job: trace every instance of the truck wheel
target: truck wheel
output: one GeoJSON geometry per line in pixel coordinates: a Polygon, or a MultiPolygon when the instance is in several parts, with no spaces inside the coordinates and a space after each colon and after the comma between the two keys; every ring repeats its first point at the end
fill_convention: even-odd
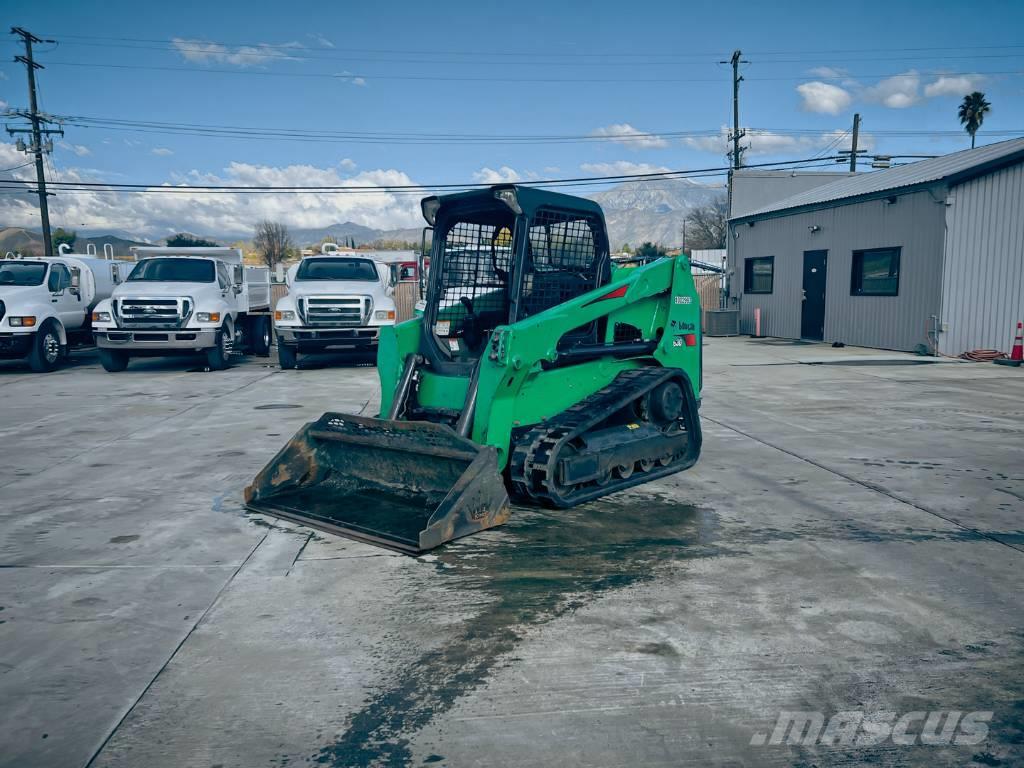
{"type": "Polygon", "coordinates": [[[269,316],[255,316],[250,319],[251,349],[256,356],[263,357],[270,357],[271,335],[271,325],[269,316]]]}
{"type": "Polygon", "coordinates": [[[51,321],[46,321],[36,334],[28,358],[29,365],[34,372],[49,372],[55,370],[62,355],[59,333],[55,324],[51,321]]]}
{"type": "Polygon", "coordinates": [[[279,341],[278,344],[278,356],[281,369],[293,369],[297,368],[298,362],[297,350],[279,341]]]}
{"type": "Polygon", "coordinates": [[[225,323],[216,336],[216,345],[206,350],[206,355],[207,367],[211,370],[223,370],[228,367],[233,346],[233,335],[229,326],[225,323]]]}
{"type": "Polygon", "coordinates": [[[119,372],[123,371],[128,367],[130,356],[125,352],[121,350],[99,349],[99,356],[102,367],[108,372],[119,372]]]}

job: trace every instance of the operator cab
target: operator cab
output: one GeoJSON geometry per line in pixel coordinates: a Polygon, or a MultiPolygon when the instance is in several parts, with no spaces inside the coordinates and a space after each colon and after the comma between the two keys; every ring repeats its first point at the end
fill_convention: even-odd
{"type": "MultiPolygon", "coordinates": [[[[462,374],[482,356],[494,328],[529,318],[607,283],[610,279],[608,238],[599,206],[580,199],[526,187],[502,186],[423,200],[423,215],[434,228],[424,321],[430,332],[424,334],[423,354],[436,368],[462,374]]],[[[568,335],[578,341],[594,336],[597,328],[593,323],[568,335]]]]}

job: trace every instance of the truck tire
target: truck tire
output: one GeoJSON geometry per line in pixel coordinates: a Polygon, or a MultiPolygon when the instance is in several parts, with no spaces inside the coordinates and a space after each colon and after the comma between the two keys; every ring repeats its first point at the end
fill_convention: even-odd
{"type": "Polygon", "coordinates": [[[130,358],[128,354],[122,350],[100,349],[99,356],[102,367],[108,372],[120,372],[125,370],[128,366],[130,358]]]}
{"type": "Polygon", "coordinates": [[[278,340],[278,356],[281,369],[296,369],[298,366],[298,354],[296,348],[285,344],[278,340]]]}
{"type": "Polygon", "coordinates": [[[46,320],[36,334],[28,358],[28,362],[31,370],[38,373],[45,372],[50,372],[56,369],[62,357],[62,351],[59,332],[56,324],[51,320],[46,320]]]}
{"type": "Polygon", "coordinates": [[[224,370],[229,366],[230,358],[233,347],[233,335],[229,326],[226,322],[221,328],[216,335],[216,346],[205,350],[207,366],[210,370],[224,370]]]}
{"type": "Polygon", "coordinates": [[[272,330],[269,316],[263,315],[257,315],[250,318],[250,347],[253,354],[260,357],[270,357],[271,338],[272,330]]]}

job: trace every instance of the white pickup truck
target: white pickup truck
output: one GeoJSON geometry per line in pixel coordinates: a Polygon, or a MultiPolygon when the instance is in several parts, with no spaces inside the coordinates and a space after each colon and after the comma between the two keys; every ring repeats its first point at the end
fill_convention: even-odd
{"type": "Polygon", "coordinates": [[[232,352],[248,352],[268,357],[271,337],[269,269],[244,266],[242,253],[238,248],[218,247],[193,248],[141,247],[134,249],[138,262],[123,284],[115,289],[111,298],[98,304],[92,314],[93,329],[103,367],[110,372],[124,371],[132,357],[203,353],[209,370],[227,368],[232,352]]]}
{"type": "Polygon", "coordinates": [[[289,292],[277,302],[274,314],[274,326],[277,338],[279,362],[282,368],[289,369],[297,367],[299,353],[317,353],[332,350],[376,350],[380,326],[393,325],[396,321],[394,256],[363,252],[341,252],[332,244],[325,244],[318,255],[304,257],[300,263],[289,268],[286,279],[289,292]]]}
{"type": "Polygon", "coordinates": [[[98,258],[94,247],[90,245],[87,254],[69,253],[63,245],[58,256],[46,258],[15,257],[12,253],[0,262],[0,359],[26,358],[33,371],[46,372],[54,370],[74,344],[93,344],[90,323],[91,312],[97,303],[109,297],[134,266],[131,262],[114,260],[112,247],[104,248],[107,258],[98,258]]]}

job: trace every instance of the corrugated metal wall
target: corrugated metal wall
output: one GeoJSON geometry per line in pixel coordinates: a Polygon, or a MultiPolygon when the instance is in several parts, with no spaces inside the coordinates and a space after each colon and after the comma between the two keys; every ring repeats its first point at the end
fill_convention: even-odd
{"type": "Polygon", "coordinates": [[[1024,163],[969,181],[954,188],[946,212],[947,231],[946,258],[943,287],[943,320],[950,329],[940,335],[940,350],[946,354],[956,355],[972,349],[992,348],[1010,352],[1015,323],[1024,319],[1024,163]]]}
{"type": "Polygon", "coordinates": [[[758,220],[754,226],[730,224],[730,292],[740,303],[742,333],[753,333],[753,308],[762,307],[762,334],[798,339],[801,331],[803,251],[828,250],[824,341],[887,349],[910,350],[926,341],[931,315],[939,313],[944,236],[945,188],[938,186],[932,190],[900,195],[895,204],[875,200],[793,215],[758,220]],[[850,288],[853,250],[902,246],[899,297],[850,296],[850,288]],[[775,256],[774,293],[742,296],[745,257],[775,256]]]}

